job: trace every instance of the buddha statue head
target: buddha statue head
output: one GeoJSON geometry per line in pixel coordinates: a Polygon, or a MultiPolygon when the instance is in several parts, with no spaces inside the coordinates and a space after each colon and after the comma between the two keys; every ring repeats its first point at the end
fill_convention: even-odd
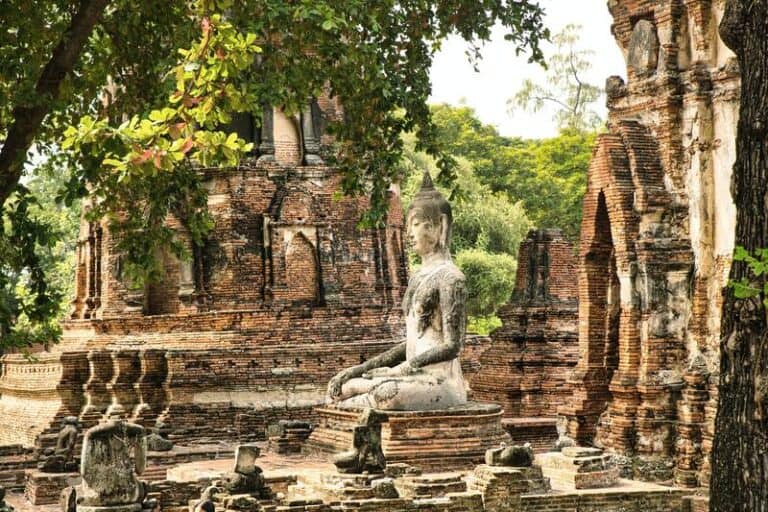
{"type": "Polygon", "coordinates": [[[420,190],[415,195],[408,209],[407,216],[407,235],[416,253],[422,258],[435,253],[440,253],[445,256],[451,256],[449,251],[452,221],[452,210],[450,204],[434,185],[428,172],[425,172],[420,190]]]}

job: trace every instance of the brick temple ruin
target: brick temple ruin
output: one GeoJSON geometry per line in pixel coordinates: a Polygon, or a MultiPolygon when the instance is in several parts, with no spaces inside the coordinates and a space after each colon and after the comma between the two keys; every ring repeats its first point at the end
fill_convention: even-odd
{"type": "MultiPolygon", "coordinates": [[[[273,491],[294,497],[291,502],[263,501],[261,510],[317,510],[616,511],[636,507],[657,511],[705,510],[705,501],[690,496],[707,486],[717,398],[721,290],[726,283],[734,240],[735,209],[729,193],[739,98],[739,69],[717,33],[724,0],[609,0],[613,33],[627,60],[626,78],[607,79],[608,131],[598,137],[588,173],[580,241],[575,249],[556,229],[535,229],[521,245],[515,292],[499,314],[504,324],[487,339],[468,339],[464,363],[475,400],[502,405],[503,425],[514,442],[530,441],[539,453],[555,442],[557,417],[579,446],[536,456],[543,473],[480,465],[449,476],[409,473],[404,462],[391,465],[399,497],[384,501],[363,477],[328,495],[329,461],[305,450],[305,427],[284,428],[260,464],[273,491]],[[615,481],[610,457],[586,445],[601,448],[624,465],[624,476],[663,482],[664,486],[615,481]]],[[[386,228],[359,232],[356,223],[365,201],[333,198],[340,180],[337,171],[323,164],[322,117],[338,115],[338,106],[322,97],[294,120],[270,107],[260,131],[241,118],[237,131],[257,142],[258,153],[238,168],[206,171],[210,207],[217,224],[209,241],[186,262],[161,253],[166,275],[161,283],[135,290],[121,274],[121,260],[105,226],[83,222],[78,253],[77,292],[62,344],[32,360],[11,353],[0,358],[0,483],[52,503],[58,488],[25,476],[35,464],[35,450],[51,444],[64,416],[75,415],[86,428],[117,414],[148,427],[162,422],[176,446],[168,455],[149,452],[149,479],[164,512],[185,510],[231,461],[193,461],[232,457],[234,443],[264,439],[281,419],[316,420],[328,379],[337,371],[385,349],[401,336],[400,300],[407,280],[402,211],[395,188],[386,228]]],[[[411,428],[406,414],[388,426],[387,438],[407,439],[399,456],[410,465],[437,446],[449,452],[432,415],[419,414],[419,429],[411,428]]],[[[328,445],[342,442],[327,427],[328,445]]],[[[463,427],[453,422],[451,436],[463,427]]]]}
{"type": "MultiPolygon", "coordinates": [[[[176,442],[246,439],[263,436],[268,424],[280,418],[309,418],[313,407],[323,402],[326,384],[336,369],[387,348],[400,334],[400,300],[407,276],[403,245],[402,210],[396,189],[390,192],[391,205],[386,228],[362,231],[356,227],[367,202],[357,199],[338,199],[340,173],[318,161],[319,140],[297,121],[269,108],[256,155],[237,168],[206,171],[209,207],[216,226],[201,249],[191,250],[193,259],[183,262],[168,254],[159,254],[165,272],[160,282],[135,289],[122,274],[121,258],[105,225],[83,221],[78,245],[76,287],[71,319],[64,323],[63,340],[49,353],[39,352],[32,361],[21,355],[3,355],[0,382],[0,445],[17,444],[32,446],[40,436],[56,430],[63,416],[79,416],[85,425],[93,425],[114,411],[147,426],[159,419],[171,428],[176,442]]],[[[319,126],[325,117],[337,115],[333,101],[320,99],[300,118],[319,126]]],[[[249,120],[240,118],[238,128],[248,136],[249,120]]]]}
{"type": "Polygon", "coordinates": [[[735,210],[729,192],[739,101],[739,73],[735,58],[720,39],[717,30],[724,8],[723,1],[609,1],[614,35],[627,60],[627,81],[612,76],[607,82],[609,114],[608,132],[599,136],[590,165],[583,214],[578,266],[579,328],[579,361],[569,381],[574,396],[559,412],[569,418],[569,433],[581,442],[593,442],[617,452],[673,460],[677,485],[708,486],[708,458],[711,448],[716,407],[721,289],[726,285],[735,233],[735,210]]]}

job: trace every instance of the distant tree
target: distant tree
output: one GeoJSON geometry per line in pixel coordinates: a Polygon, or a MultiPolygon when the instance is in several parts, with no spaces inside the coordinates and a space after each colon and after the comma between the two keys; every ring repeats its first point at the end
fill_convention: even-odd
{"type": "Polygon", "coordinates": [[[6,205],[12,216],[12,222],[4,222],[0,242],[0,305],[2,316],[13,319],[14,330],[10,331],[10,324],[0,323],[0,346],[23,348],[35,344],[47,345],[56,340],[60,331],[58,320],[68,312],[68,301],[73,297],[75,272],[75,247],[78,239],[79,221],[79,201],[67,206],[55,199],[66,178],[58,172],[56,158],[48,160],[36,168],[34,172],[6,205]],[[34,238],[30,243],[19,239],[30,235],[34,238]],[[41,275],[47,276],[45,280],[40,279],[41,275]]]}
{"type": "Polygon", "coordinates": [[[604,122],[592,108],[593,104],[603,95],[603,88],[584,81],[584,73],[591,68],[590,58],[594,55],[593,51],[578,48],[582,26],[570,24],[552,38],[557,50],[547,61],[548,70],[545,84],[537,83],[529,79],[524,80],[522,87],[508,103],[511,109],[519,107],[535,112],[540,111],[547,104],[555,106],[557,110],[553,118],[560,129],[595,130],[604,122]]]}
{"type": "Polygon", "coordinates": [[[495,315],[499,306],[508,302],[514,289],[517,265],[516,258],[508,254],[491,253],[480,249],[465,249],[458,252],[455,259],[457,264],[462,270],[466,277],[469,296],[467,303],[467,312],[471,319],[486,319],[495,315]]]}
{"type": "Polygon", "coordinates": [[[451,155],[466,158],[477,181],[496,193],[503,193],[511,204],[521,203],[529,219],[538,227],[560,227],[571,240],[578,238],[581,218],[581,204],[586,185],[586,175],[595,138],[595,132],[565,128],[557,137],[528,140],[500,135],[494,127],[481,122],[471,107],[463,106],[437,105],[432,107],[434,121],[436,128],[436,137],[451,155]]]}
{"type": "Polygon", "coordinates": [[[507,149],[523,149],[527,144],[523,139],[516,137],[507,137],[500,135],[496,127],[483,123],[478,118],[474,109],[468,106],[456,106],[445,104],[431,105],[432,118],[436,128],[436,139],[446,152],[454,156],[463,157],[470,161],[479,180],[494,190],[498,190],[497,180],[508,166],[507,157],[507,149]]]}
{"type": "Polygon", "coordinates": [[[507,150],[508,170],[502,176],[503,184],[498,185],[512,200],[521,202],[534,225],[541,228],[560,228],[569,239],[574,240],[579,238],[582,212],[582,202],[586,187],[586,178],[596,133],[577,130],[563,130],[557,137],[529,141],[524,148],[507,150]]]}

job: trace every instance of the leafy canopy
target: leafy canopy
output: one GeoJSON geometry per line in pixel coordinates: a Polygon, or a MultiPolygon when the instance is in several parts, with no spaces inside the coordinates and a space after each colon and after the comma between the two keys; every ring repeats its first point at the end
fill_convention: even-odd
{"type": "Polygon", "coordinates": [[[235,165],[250,145],[223,129],[235,112],[249,112],[259,119],[262,104],[277,105],[291,114],[322,90],[339,99],[345,115],[328,129],[337,137],[338,166],[342,169],[344,193],[369,195],[372,207],[365,221],[375,224],[384,213],[387,185],[397,177],[403,131],[417,133],[416,147],[435,156],[444,182],[454,177],[451,159],[441,152],[426,101],[430,93],[429,70],[433,56],[445,36],[456,33],[478,48],[496,24],[504,25],[517,51],[530,51],[531,61],[543,58],[538,44],[547,33],[542,24],[543,11],[536,2],[524,0],[445,0],[435,1],[349,0],[268,0],[264,1],[198,0],[191,2],[104,0],[47,0],[39,2],[16,2],[4,7],[4,27],[0,34],[0,139],[6,140],[0,152],[0,200],[3,204],[2,264],[5,276],[26,275],[30,296],[23,307],[11,278],[0,282],[4,301],[0,311],[0,329],[14,332],[21,314],[36,322],[52,316],[51,304],[56,302],[36,253],[54,243],[47,229],[28,215],[35,198],[21,183],[36,163],[27,161],[33,143],[41,159],[56,157],[68,186],[58,195],[69,204],[88,194],[91,218],[107,218],[129,265],[151,279],[155,249],[164,244],[183,254],[184,250],[163,222],[171,214],[181,219],[194,243],[200,243],[211,226],[198,166],[235,165]]]}
{"type": "Polygon", "coordinates": [[[592,131],[563,129],[558,136],[545,139],[524,139],[500,135],[494,126],[482,124],[472,108],[464,106],[437,105],[432,107],[437,139],[442,147],[455,158],[465,158],[472,168],[478,182],[494,192],[504,195],[510,204],[520,203],[535,227],[544,228],[560,228],[572,240],[579,236],[583,195],[586,187],[586,177],[596,133],[592,131]]]}

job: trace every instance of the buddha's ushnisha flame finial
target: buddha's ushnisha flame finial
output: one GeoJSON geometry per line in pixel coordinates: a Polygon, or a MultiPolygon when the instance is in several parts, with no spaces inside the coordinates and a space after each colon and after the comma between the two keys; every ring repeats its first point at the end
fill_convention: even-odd
{"type": "Polygon", "coordinates": [[[424,171],[421,187],[421,190],[434,190],[435,188],[430,174],[428,171],[424,171]]]}

